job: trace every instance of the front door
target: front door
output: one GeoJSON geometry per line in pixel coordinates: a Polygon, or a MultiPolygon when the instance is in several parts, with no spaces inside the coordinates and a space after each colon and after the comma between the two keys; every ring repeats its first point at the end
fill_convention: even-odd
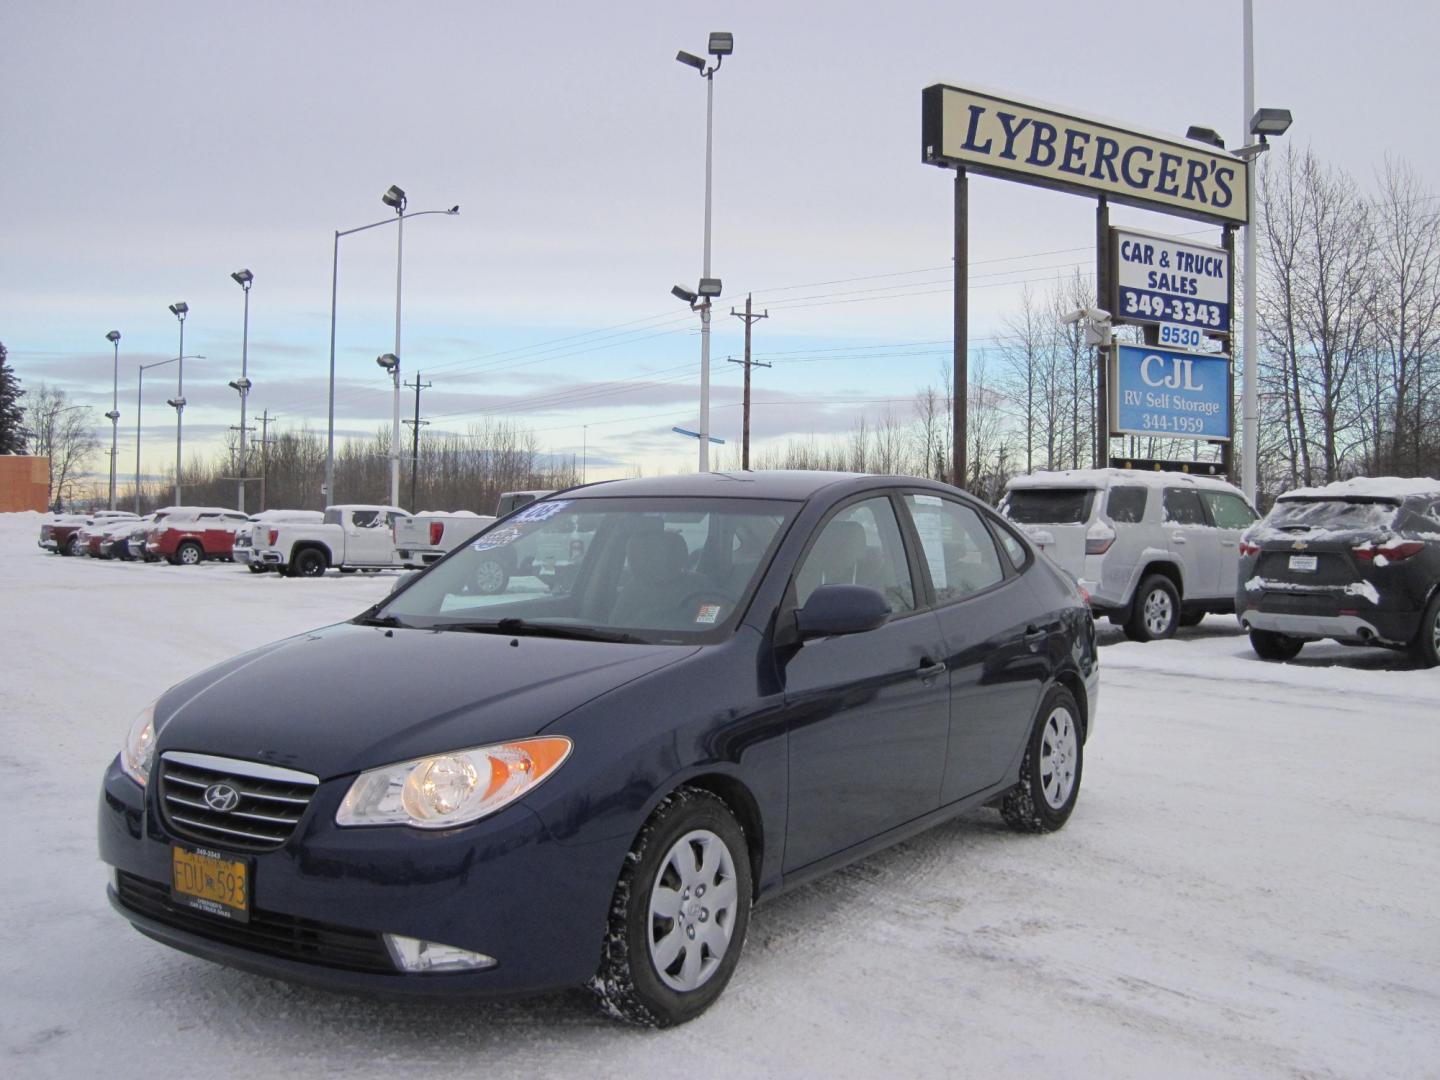
{"type": "Polygon", "coordinates": [[[934,612],[916,610],[916,589],[892,502],[881,495],[845,505],[822,526],[794,577],[796,608],[821,584],[850,583],[878,588],[889,601],[893,613],[886,624],[871,632],[806,641],[783,666],[789,734],[789,807],[784,868],[789,873],[937,809],[949,720],[949,686],[943,670],[944,644],[934,612]]]}

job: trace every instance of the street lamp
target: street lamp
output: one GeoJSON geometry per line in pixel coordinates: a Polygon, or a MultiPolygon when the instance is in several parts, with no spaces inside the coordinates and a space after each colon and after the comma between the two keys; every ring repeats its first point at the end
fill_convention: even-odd
{"type": "Polygon", "coordinates": [[[176,410],[177,433],[175,482],[174,487],[174,505],[182,506],[181,491],[182,446],[182,427],[183,409],[186,403],[183,393],[183,361],[184,357],[183,338],[184,321],[188,313],[188,304],[182,300],[170,305],[169,309],[176,317],[179,323],[179,348],[177,354],[177,392],[175,398],[166,401],[176,410]]]}
{"type": "Polygon", "coordinates": [[[1253,0],[1243,0],[1244,125],[1247,133],[1258,138],[1259,142],[1240,148],[1234,152],[1247,166],[1247,212],[1243,244],[1244,275],[1242,301],[1243,308],[1242,463],[1242,489],[1253,505],[1256,498],[1258,474],[1258,374],[1256,368],[1256,244],[1254,222],[1255,204],[1254,161],[1268,146],[1268,136],[1284,135],[1292,121],[1290,112],[1284,109],[1264,108],[1256,110],[1254,101],[1253,0]]]}
{"type": "Polygon", "coordinates": [[[403,226],[407,199],[404,191],[393,184],[382,196],[382,202],[396,211],[398,223],[395,322],[395,343],[393,353],[387,355],[394,361],[390,368],[393,376],[393,418],[391,456],[390,506],[398,506],[400,422],[400,393],[401,389],[400,372],[401,338],[401,289],[403,258],[403,226]]]}
{"type": "MultiPolygon", "coordinates": [[[[141,502],[141,440],[142,436],[141,423],[143,412],[143,374],[147,369],[178,362],[182,357],[174,357],[148,364],[138,365],[137,398],[137,418],[136,461],[134,491],[135,514],[139,515],[141,502]]],[[[203,355],[184,357],[195,359],[205,359],[203,355]]]]}
{"type": "Polygon", "coordinates": [[[701,362],[699,456],[698,468],[701,473],[709,471],[709,359],[711,298],[719,296],[719,280],[711,278],[712,157],[713,141],[713,77],[726,56],[733,54],[733,34],[726,32],[711,32],[706,49],[715,62],[707,66],[706,60],[682,50],[675,55],[677,61],[696,70],[706,82],[706,136],[703,259],[698,304],[675,290],[671,290],[701,313],[701,362]],[[706,282],[714,282],[714,293],[706,292],[706,282]]]}
{"type": "Polygon", "coordinates": [[[104,415],[112,421],[112,447],[110,455],[109,499],[108,504],[110,511],[116,508],[116,468],[118,449],[118,422],[120,415],[118,408],[118,346],[121,336],[119,331],[113,330],[107,333],[106,338],[114,347],[114,360],[112,376],[112,410],[104,415]]]}
{"type": "Polygon", "coordinates": [[[253,281],[253,273],[248,269],[242,269],[231,274],[232,279],[244,290],[244,318],[242,334],[242,372],[240,380],[229,383],[240,395],[240,414],[238,500],[237,509],[243,513],[245,509],[245,485],[247,461],[246,452],[246,404],[251,384],[247,377],[248,363],[248,300],[253,281]]]}
{"type": "MultiPolygon", "coordinates": [[[[338,244],[341,237],[396,222],[403,223],[403,216],[398,213],[396,218],[390,218],[346,230],[335,230],[332,260],[332,295],[330,335],[327,440],[325,479],[325,494],[327,503],[334,504],[334,427],[336,308],[338,284],[338,244]]],[[[456,216],[460,209],[458,204],[446,210],[430,210],[408,214],[411,218],[433,214],[456,216]]],[[[399,200],[404,200],[404,192],[393,186],[381,198],[389,206],[392,195],[399,200]]],[[[397,355],[399,342],[398,273],[397,269],[397,355]]],[[[398,484],[398,458],[395,462],[394,482],[398,484]]],[[[398,422],[398,390],[396,400],[396,416],[398,422]]]]}

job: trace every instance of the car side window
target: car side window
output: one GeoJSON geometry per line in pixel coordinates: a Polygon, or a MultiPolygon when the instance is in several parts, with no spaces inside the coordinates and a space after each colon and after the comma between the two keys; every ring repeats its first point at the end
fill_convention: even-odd
{"type": "Polygon", "coordinates": [[[1216,491],[1201,491],[1200,497],[1209,511],[1216,527],[1228,529],[1246,529],[1257,520],[1257,516],[1241,497],[1228,492],[1216,491]]]}
{"type": "Polygon", "coordinates": [[[351,516],[351,521],[354,528],[368,528],[375,527],[379,521],[379,512],[372,510],[363,510],[359,511],[354,511],[351,516]]]}
{"type": "Polygon", "coordinates": [[[1105,510],[1113,523],[1138,523],[1144,520],[1147,492],[1147,488],[1141,485],[1118,485],[1110,487],[1105,510]]]}
{"type": "Polygon", "coordinates": [[[859,584],[880,590],[896,613],[913,610],[915,593],[900,531],[893,507],[888,498],[877,497],[848,506],[826,523],[796,573],[796,604],[802,607],[815,588],[823,584],[859,584]]]}
{"type": "Polygon", "coordinates": [[[1198,493],[1192,489],[1166,488],[1163,494],[1163,501],[1166,523],[1184,525],[1206,525],[1207,521],[1198,493]]]}
{"type": "Polygon", "coordinates": [[[1000,582],[1004,575],[999,553],[989,531],[977,512],[968,506],[938,496],[908,493],[904,499],[912,517],[938,602],[944,603],[964,598],[1000,582]]]}

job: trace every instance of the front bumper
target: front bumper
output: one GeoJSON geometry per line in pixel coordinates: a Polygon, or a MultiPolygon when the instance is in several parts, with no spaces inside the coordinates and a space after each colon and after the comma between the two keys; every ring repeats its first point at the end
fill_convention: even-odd
{"type": "Polygon", "coordinates": [[[259,974],[340,989],[436,995],[510,995],[583,985],[597,966],[615,884],[628,844],[616,840],[580,847],[558,845],[533,813],[520,804],[468,826],[440,833],[401,827],[337,828],[334,815],[351,778],[323,782],[292,837],[278,850],[243,854],[253,860],[252,921],[264,938],[249,937],[228,920],[124,902],[123,893],[141,887],[157,898],[169,892],[172,835],[143,791],[112,763],[104,778],[99,809],[99,847],[102,860],[135,880],[109,889],[110,902],[142,933],[191,954],[259,974]],[[299,947],[273,947],[271,926],[301,924],[300,940],[312,926],[376,945],[380,934],[393,933],[468,949],[494,957],[496,967],[470,972],[410,974],[331,962],[299,947]]]}
{"type": "Polygon", "coordinates": [[[52,553],[58,551],[58,545],[56,541],[52,539],[47,538],[36,541],[39,547],[52,553]]]}

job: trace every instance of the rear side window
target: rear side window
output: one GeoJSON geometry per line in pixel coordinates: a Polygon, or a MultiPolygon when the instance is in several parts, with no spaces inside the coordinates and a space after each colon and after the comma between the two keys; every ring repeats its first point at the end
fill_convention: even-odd
{"type": "Polygon", "coordinates": [[[1111,486],[1107,497],[1106,512],[1113,523],[1137,523],[1143,520],[1146,502],[1147,488],[1139,485],[1111,486]]]}
{"type": "Polygon", "coordinates": [[[1244,529],[1253,524],[1257,516],[1240,496],[1226,492],[1209,490],[1200,492],[1200,497],[1209,511],[1215,526],[1228,529],[1244,529]]]}
{"type": "Polygon", "coordinates": [[[905,500],[916,529],[938,602],[942,603],[963,598],[1000,582],[1004,576],[998,551],[991,535],[979,516],[972,508],[932,495],[906,494],[905,500]]]}
{"type": "Polygon", "coordinates": [[[1080,524],[1089,520],[1096,492],[1089,488],[1018,488],[1011,490],[1007,498],[1007,518],[1021,524],[1080,524]]]}
{"type": "Polygon", "coordinates": [[[1207,522],[1198,493],[1191,489],[1167,488],[1164,492],[1165,519],[1167,523],[1186,525],[1206,525],[1207,522]]]}

